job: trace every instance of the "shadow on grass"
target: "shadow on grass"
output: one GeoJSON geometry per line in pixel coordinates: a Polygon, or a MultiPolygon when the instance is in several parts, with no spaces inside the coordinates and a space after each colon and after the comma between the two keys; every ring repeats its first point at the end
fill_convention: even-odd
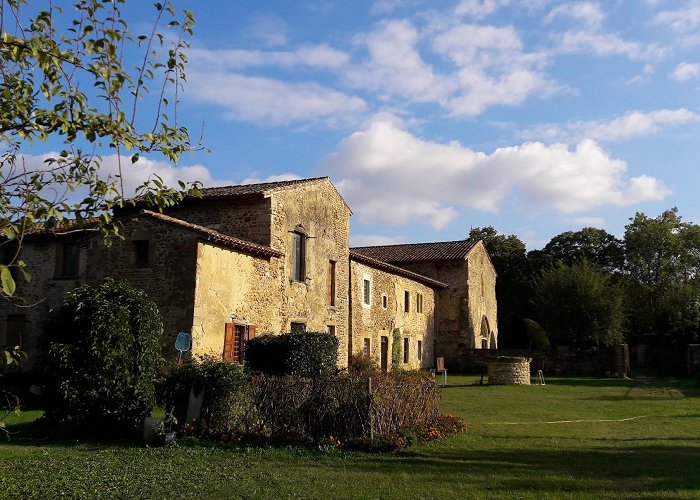
{"type": "Polygon", "coordinates": [[[507,491],[515,496],[519,493],[548,493],[564,491],[595,492],[620,497],[632,494],[651,493],[672,490],[700,490],[700,447],[686,446],[650,446],[623,446],[612,449],[604,448],[573,450],[523,449],[455,450],[440,452],[438,457],[409,451],[382,461],[368,459],[358,466],[364,467],[367,472],[397,474],[407,470],[416,475],[425,475],[425,481],[450,483],[455,492],[473,487],[507,491]]]}
{"type": "Polygon", "coordinates": [[[581,378],[579,377],[553,378],[548,379],[545,375],[546,385],[565,386],[576,386],[599,387],[633,387],[640,384],[636,381],[631,379],[613,378],[581,378]]]}

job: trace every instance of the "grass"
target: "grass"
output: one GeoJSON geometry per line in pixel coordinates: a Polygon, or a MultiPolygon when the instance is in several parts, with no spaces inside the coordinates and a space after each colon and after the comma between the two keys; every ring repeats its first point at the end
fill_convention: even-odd
{"type": "MultiPolygon", "coordinates": [[[[172,448],[148,448],[136,443],[101,444],[89,442],[39,442],[19,438],[0,446],[0,496],[48,498],[64,495],[74,497],[185,498],[252,497],[283,498],[287,497],[447,498],[700,498],[700,398],[683,396],[684,382],[655,382],[644,385],[617,379],[570,378],[547,380],[547,386],[474,386],[475,376],[449,376],[449,386],[441,390],[443,411],[463,416],[469,427],[468,433],[441,442],[410,448],[394,455],[284,448],[252,448],[232,449],[216,446],[180,446],[172,448]]],[[[28,423],[37,414],[24,413],[13,428],[29,431],[28,423]]]]}

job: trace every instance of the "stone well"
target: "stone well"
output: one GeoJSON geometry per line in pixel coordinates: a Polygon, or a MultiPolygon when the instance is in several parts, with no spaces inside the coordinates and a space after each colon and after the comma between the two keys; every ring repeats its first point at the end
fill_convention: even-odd
{"type": "Polygon", "coordinates": [[[497,357],[490,357],[486,359],[488,370],[488,383],[491,385],[509,385],[513,384],[522,385],[530,385],[530,363],[533,358],[517,357],[499,356],[497,357]]]}

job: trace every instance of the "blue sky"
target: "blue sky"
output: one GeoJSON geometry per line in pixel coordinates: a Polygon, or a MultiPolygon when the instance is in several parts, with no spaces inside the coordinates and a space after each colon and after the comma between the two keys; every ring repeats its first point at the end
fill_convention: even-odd
{"type": "MultiPolygon", "coordinates": [[[[138,163],[168,178],[199,179],[210,185],[329,175],[354,211],[351,230],[353,245],[462,239],[472,226],[494,225],[500,232],[517,234],[531,249],[540,247],[556,234],[593,225],[620,236],[629,217],[639,210],[651,216],[676,205],[686,220],[700,222],[698,157],[700,152],[700,0],[619,0],[566,2],[551,0],[362,0],[237,1],[176,2],[176,7],[191,9],[197,21],[189,55],[188,79],[179,110],[180,119],[196,136],[203,125],[204,142],[211,152],[185,156],[176,168],[153,156],[138,163]]],[[[152,19],[152,10],[131,5],[131,26],[152,19]]]]}

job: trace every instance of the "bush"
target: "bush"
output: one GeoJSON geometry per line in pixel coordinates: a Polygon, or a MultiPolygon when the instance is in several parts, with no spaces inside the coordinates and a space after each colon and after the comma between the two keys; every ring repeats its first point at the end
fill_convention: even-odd
{"type": "Polygon", "coordinates": [[[155,403],[155,371],[161,360],[160,343],[163,327],[156,305],[143,292],[108,278],[99,286],[83,285],[67,293],[62,304],[51,312],[45,335],[46,343],[41,364],[45,372],[46,416],[51,421],[116,434],[134,432],[138,430],[145,416],[149,415],[155,403]]]}
{"type": "Polygon", "coordinates": [[[246,346],[246,362],[251,371],[265,373],[271,375],[293,375],[301,377],[313,377],[326,376],[336,371],[339,340],[332,334],[316,332],[297,333],[276,335],[263,335],[249,341],[246,346]]]}
{"type": "Polygon", "coordinates": [[[197,362],[172,367],[166,377],[164,395],[166,410],[173,413],[179,423],[197,426],[198,433],[218,435],[233,431],[246,432],[256,419],[248,382],[242,367],[235,364],[206,357],[197,362]],[[190,392],[200,393],[204,391],[200,417],[195,423],[185,421],[190,392]]]}
{"type": "Polygon", "coordinates": [[[259,375],[252,378],[252,392],[264,432],[272,438],[299,440],[319,440],[331,436],[347,441],[360,441],[381,436],[393,436],[410,429],[416,430],[433,425],[439,414],[439,395],[433,377],[423,372],[377,373],[371,378],[371,387],[364,372],[352,371],[331,376],[311,379],[259,375]]]}
{"type": "Polygon", "coordinates": [[[392,344],[391,361],[392,369],[397,370],[402,367],[403,355],[403,346],[402,342],[401,329],[395,328],[392,333],[392,344]]]}

